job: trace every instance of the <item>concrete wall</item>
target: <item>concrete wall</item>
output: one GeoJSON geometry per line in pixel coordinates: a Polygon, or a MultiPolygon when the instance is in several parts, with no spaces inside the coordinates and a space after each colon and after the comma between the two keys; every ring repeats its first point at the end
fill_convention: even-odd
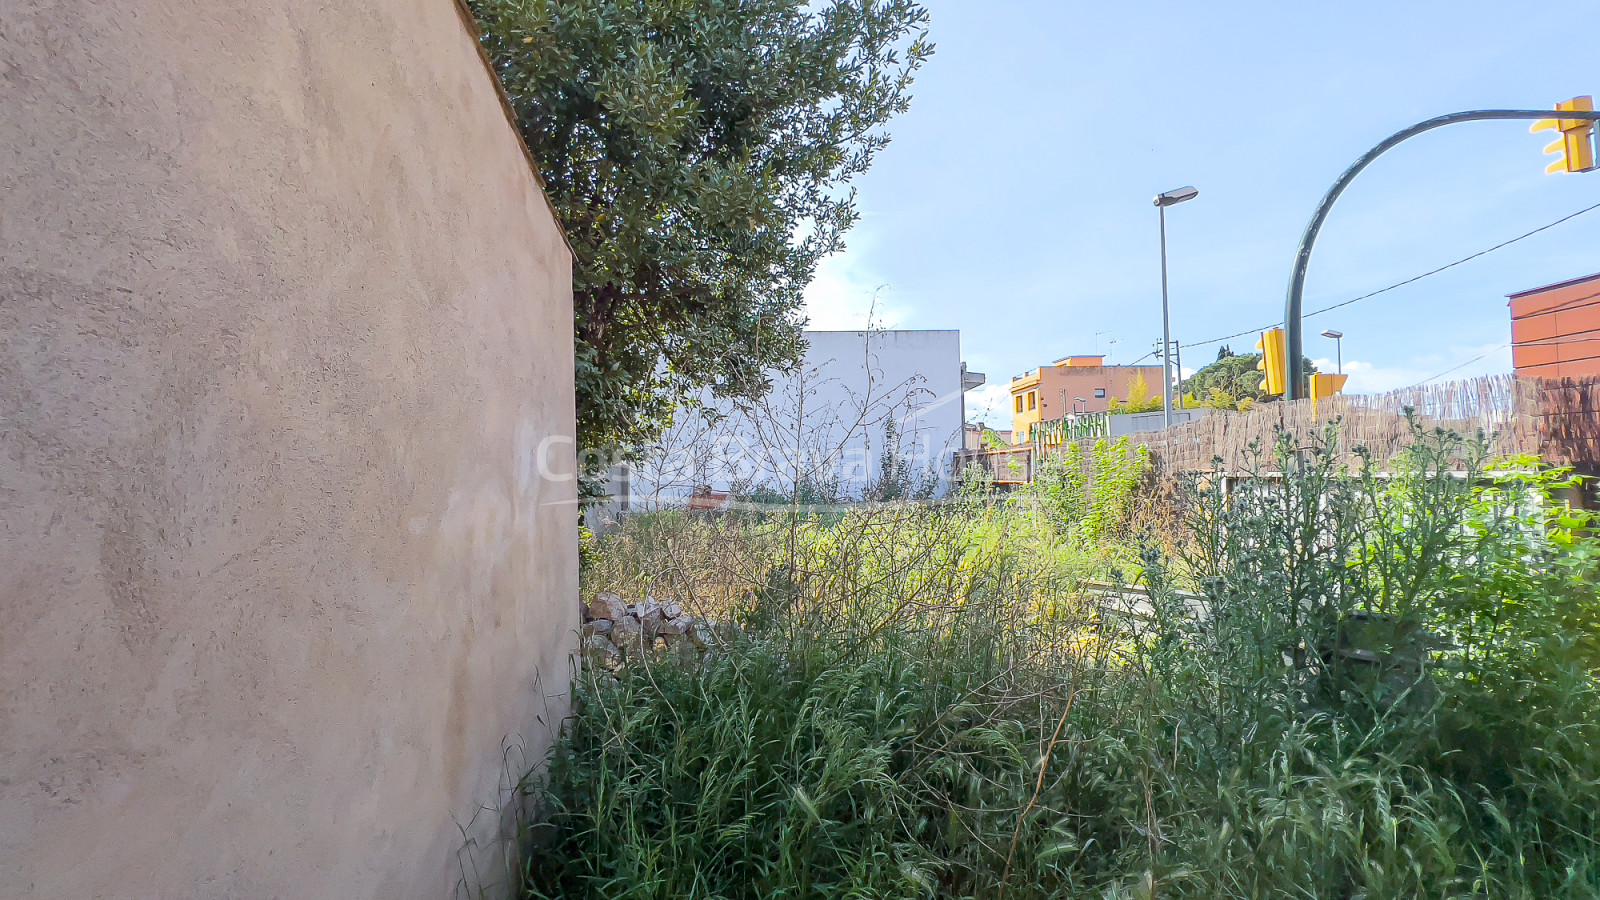
{"type": "MultiPolygon", "coordinates": [[[[536,456],[546,437],[572,434],[573,410],[569,256],[469,33],[451,0],[99,0],[75,3],[0,0],[0,898],[441,898],[460,880],[461,823],[485,848],[494,836],[507,740],[536,760],[561,714],[577,610],[574,485],[538,477],[536,456]]],[[[570,442],[554,454],[570,473],[570,442]]]]}
{"type": "MultiPolygon", "coordinates": [[[[1165,428],[1165,414],[1161,409],[1151,412],[1115,415],[1108,418],[1110,435],[1116,437],[1162,430],[1165,428]]],[[[1173,409],[1171,419],[1174,427],[1198,420],[1212,414],[1215,410],[1204,407],[1185,409],[1173,409]]]]}

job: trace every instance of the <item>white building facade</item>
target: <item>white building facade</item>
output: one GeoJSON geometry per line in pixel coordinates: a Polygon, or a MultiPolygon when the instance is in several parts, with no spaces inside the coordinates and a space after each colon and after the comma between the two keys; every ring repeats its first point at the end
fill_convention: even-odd
{"type": "Polygon", "coordinates": [[[798,495],[804,501],[934,498],[948,492],[952,454],[962,446],[965,392],[983,384],[983,375],[967,372],[961,360],[959,331],[951,330],[806,331],[808,349],[803,364],[792,373],[773,372],[770,394],[758,401],[706,401],[704,410],[684,409],[649,457],[630,472],[626,504],[633,509],[682,504],[694,492],[732,493],[775,499],[798,495]]]}

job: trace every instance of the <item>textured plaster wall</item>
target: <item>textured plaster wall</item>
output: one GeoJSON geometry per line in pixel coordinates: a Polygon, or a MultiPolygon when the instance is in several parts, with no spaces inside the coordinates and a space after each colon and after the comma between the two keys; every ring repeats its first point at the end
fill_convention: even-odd
{"type": "MultiPolygon", "coordinates": [[[[0,1],[0,898],[442,898],[457,890],[464,827],[485,847],[494,835],[507,741],[535,761],[563,710],[577,606],[574,484],[539,477],[539,446],[573,429],[569,256],[469,35],[450,0],[0,1]]],[[[570,473],[572,445],[549,446],[552,469],[570,473]]]]}

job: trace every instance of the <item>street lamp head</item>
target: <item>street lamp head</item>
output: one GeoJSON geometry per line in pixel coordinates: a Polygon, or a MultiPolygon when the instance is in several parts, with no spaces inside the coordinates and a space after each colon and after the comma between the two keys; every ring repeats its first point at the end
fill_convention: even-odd
{"type": "Polygon", "coordinates": [[[1342,332],[1330,329],[1321,332],[1321,336],[1332,339],[1341,339],[1343,336],[1342,332]]]}
{"type": "Polygon", "coordinates": [[[1197,189],[1191,186],[1185,186],[1156,195],[1154,199],[1154,205],[1161,207],[1171,206],[1192,199],[1198,195],[1197,189]]]}
{"type": "Polygon", "coordinates": [[[1087,402],[1086,398],[1082,397],[1075,397],[1074,400],[1081,403],[1085,403],[1087,402]]]}

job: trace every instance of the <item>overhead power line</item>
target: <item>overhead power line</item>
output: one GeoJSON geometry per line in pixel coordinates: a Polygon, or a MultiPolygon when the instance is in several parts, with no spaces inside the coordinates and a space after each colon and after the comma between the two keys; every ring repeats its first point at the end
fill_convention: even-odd
{"type": "Polygon", "coordinates": [[[1511,342],[1507,342],[1449,369],[1409,386],[1409,388],[1419,387],[1456,371],[1511,346],[1511,342]]]}
{"type": "MultiPolygon", "coordinates": [[[[1525,233],[1437,268],[1406,279],[1360,296],[1305,313],[1305,319],[1365,300],[1410,284],[1445,271],[1521,241],[1600,208],[1600,204],[1595,204],[1525,233]]],[[[1261,332],[1282,323],[1274,323],[1217,338],[1180,345],[1180,349],[1208,345],[1261,332]]]]}

